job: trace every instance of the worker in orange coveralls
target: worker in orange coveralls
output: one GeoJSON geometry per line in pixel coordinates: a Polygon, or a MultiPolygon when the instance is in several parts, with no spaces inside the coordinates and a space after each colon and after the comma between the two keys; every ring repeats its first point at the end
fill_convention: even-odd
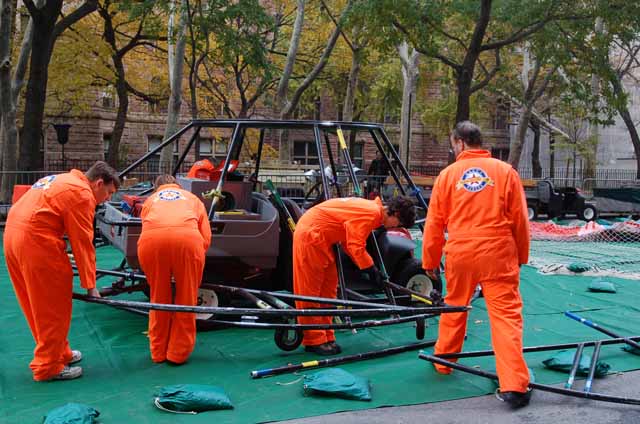
{"type": "MultiPolygon", "coordinates": [[[[172,175],[160,175],[155,182],[156,191],[144,203],[141,211],[142,231],[138,243],[138,257],[151,289],[151,302],[193,306],[197,304],[198,291],[202,278],[206,253],[211,241],[211,231],[208,216],[202,201],[192,193],[181,189],[172,175]],[[175,278],[175,302],[172,298],[171,276],[175,278]]],[[[152,361],[158,363],[166,361],[178,364],[186,362],[194,348],[196,336],[195,313],[159,311],[151,310],[149,316],[149,339],[152,361]]]]}
{"type": "MultiPolygon", "coordinates": [[[[367,272],[371,280],[381,285],[383,277],[366,250],[366,240],[373,230],[383,225],[388,228],[401,226],[410,227],[414,225],[416,213],[414,205],[408,197],[395,197],[385,208],[379,198],[368,200],[357,198],[339,198],[328,200],[311,208],[301,217],[296,226],[293,245],[294,294],[330,298],[336,298],[338,279],[334,248],[335,243],[341,243],[358,268],[367,272]]],[[[340,346],[336,344],[334,330],[305,330],[302,343],[306,351],[324,355],[333,355],[341,352],[340,346]]],[[[332,317],[301,317],[297,318],[300,324],[331,324],[332,317]]],[[[317,303],[297,301],[296,305],[298,309],[318,307],[317,303]]]]}
{"type": "Polygon", "coordinates": [[[90,296],[100,297],[96,284],[96,257],[93,243],[94,233],[93,222],[96,205],[106,201],[120,187],[117,173],[104,162],[97,162],[85,173],[75,169],[68,173],[44,177],[37,182],[9,209],[4,236],[4,250],[8,271],[19,302],[36,343],[33,359],[30,364],[34,380],[38,381],[75,379],[82,375],[82,368],[78,366],[69,366],[83,359],[80,351],[70,349],[67,338],[70,325],[72,306],[73,272],[62,236],[68,236],[80,277],[81,286],[86,289],[90,296]]]}
{"type": "Polygon", "coordinates": [[[187,175],[188,178],[209,179],[211,174],[216,168],[212,162],[207,159],[202,159],[195,162],[190,169],[187,175]]]}
{"type": "MultiPolygon", "coordinates": [[[[424,233],[422,263],[429,276],[434,277],[442,256],[444,245],[447,294],[444,301],[450,305],[468,305],[479,282],[487,305],[500,388],[499,398],[515,408],[526,406],[530,398],[528,369],[522,353],[522,302],[519,291],[519,266],[528,262],[530,237],[525,194],[518,173],[509,164],[490,157],[490,152],[481,148],[482,140],[480,129],[468,120],[457,124],[450,137],[451,146],[457,161],[441,172],[433,187],[424,233]],[[449,233],[445,244],[444,229],[449,233]]],[[[466,330],[467,312],[441,314],[438,340],[435,346],[435,354],[454,353],[461,351],[466,330]]],[[[449,374],[452,370],[441,365],[434,365],[438,373],[449,374]]]]}

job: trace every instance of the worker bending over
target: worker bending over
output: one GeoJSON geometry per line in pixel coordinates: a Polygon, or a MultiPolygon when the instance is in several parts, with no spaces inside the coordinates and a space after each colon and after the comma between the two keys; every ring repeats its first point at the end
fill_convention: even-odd
{"type": "MultiPolygon", "coordinates": [[[[338,198],[325,201],[308,210],[297,223],[294,235],[293,249],[294,293],[300,295],[330,298],[336,298],[338,281],[334,245],[340,243],[358,268],[367,271],[372,280],[382,285],[382,277],[373,260],[366,250],[366,240],[373,230],[383,225],[387,228],[402,226],[407,228],[414,225],[416,213],[415,208],[411,200],[405,197],[396,197],[387,206],[383,206],[380,198],[369,200],[358,198],[338,198]]],[[[340,346],[336,344],[334,330],[305,330],[302,343],[306,351],[324,355],[333,355],[341,352],[340,346]]],[[[297,321],[301,324],[331,324],[332,317],[306,317],[300,316],[297,321]]],[[[297,308],[319,307],[316,303],[296,301],[297,308]]]]}
{"type": "MultiPolygon", "coordinates": [[[[500,398],[515,408],[527,405],[530,398],[528,370],[522,352],[522,302],[519,291],[519,266],[528,262],[530,236],[525,194],[518,173],[508,163],[492,158],[489,151],[483,149],[480,129],[468,120],[457,124],[450,137],[451,146],[456,156],[456,162],[444,169],[437,178],[432,191],[424,234],[422,258],[423,266],[430,276],[434,277],[444,250],[447,287],[446,303],[450,305],[468,305],[479,282],[486,302],[491,328],[491,335],[500,387],[500,398]],[[449,233],[445,244],[444,229],[449,233]]],[[[435,354],[456,353],[462,350],[467,320],[467,312],[440,315],[438,340],[435,346],[435,354]]],[[[450,368],[435,364],[436,371],[443,374],[452,373],[450,368]]]]}
{"type": "MultiPolygon", "coordinates": [[[[203,202],[193,194],[180,188],[172,175],[160,175],[155,182],[156,191],[144,202],[141,213],[142,229],[138,244],[138,257],[150,287],[151,302],[192,306],[196,305],[205,262],[205,255],[211,241],[211,232],[209,220],[203,202]],[[175,280],[175,302],[172,295],[172,276],[175,280]]],[[[194,348],[196,335],[195,314],[191,313],[160,311],[151,310],[149,316],[149,340],[152,360],[157,363],[168,361],[178,364],[185,363],[194,348]]]]}
{"type": "Polygon", "coordinates": [[[75,379],[82,375],[82,368],[78,366],[68,366],[82,360],[82,355],[80,351],[70,349],[67,338],[71,319],[73,283],[73,271],[66,249],[67,245],[62,236],[68,236],[78,270],[81,285],[90,296],[100,297],[96,284],[96,257],[93,243],[94,233],[93,223],[96,206],[110,198],[120,185],[117,173],[104,162],[98,161],[85,173],[75,169],[68,173],[47,176],[37,181],[9,210],[4,237],[4,252],[8,270],[18,300],[36,343],[33,359],[30,364],[34,380],[38,381],[75,379]]]}

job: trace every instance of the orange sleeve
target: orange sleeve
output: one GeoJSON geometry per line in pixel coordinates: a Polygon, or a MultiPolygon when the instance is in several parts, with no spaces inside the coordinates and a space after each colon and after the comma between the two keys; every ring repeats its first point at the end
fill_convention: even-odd
{"type": "Polygon", "coordinates": [[[516,170],[511,169],[509,173],[506,196],[507,215],[512,224],[512,232],[517,247],[519,264],[527,264],[529,259],[530,239],[530,232],[528,219],[526,198],[523,186],[516,170]]]}
{"type": "Polygon", "coordinates": [[[441,174],[436,180],[433,187],[428,207],[426,223],[424,228],[422,248],[422,267],[427,270],[438,268],[442,257],[442,253],[445,242],[444,231],[447,223],[445,216],[447,215],[446,206],[448,202],[442,197],[445,197],[446,183],[443,179],[441,174]]]}
{"type": "Polygon", "coordinates": [[[346,233],[346,251],[359,269],[365,269],[374,265],[374,261],[366,250],[366,242],[373,229],[374,225],[375,215],[362,215],[346,221],[344,225],[346,233]]]}
{"type": "Polygon", "coordinates": [[[196,198],[195,201],[197,203],[198,219],[198,228],[203,238],[204,242],[204,247],[205,251],[208,249],[211,243],[211,237],[212,237],[209,218],[206,209],[204,205],[200,199],[196,198]]]}
{"type": "Polygon", "coordinates": [[[64,209],[63,216],[65,230],[70,242],[80,278],[81,286],[86,289],[91,289],[96,287],[96,257],[95,248],[93,244],[94,230],[93,222],[94,218],[96,204],[95,199],[91,193],[83,191],[79,192],[70,190],[73,196],[78,196],[80,199],[72,204],[67,205],[64,209]]]}

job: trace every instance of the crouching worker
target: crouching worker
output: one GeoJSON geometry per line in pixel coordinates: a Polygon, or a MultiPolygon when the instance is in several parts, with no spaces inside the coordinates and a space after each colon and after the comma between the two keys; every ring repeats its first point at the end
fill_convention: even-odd
{"type": "Polygon", "coordinates": [[[69,366],[83,359],[80,351],[70,349],[67,338],[70,325],[72,306],[73,272],[62,236],[68,236],[78,270],[81,284],[90,296],[100,297],[96,284],[96,257],[93,243],[94,233],[93,223],[96,206],[110,198],[120,185],[117,172],[103,162],[97,162],[85,173],[75,169],[68,173],[47,176],[35,183],[11,208],[8,215],[4,237],[4,252],[8,270],[15,292],[36,344],[33,359],[30,364],[34,380],[39,381],[75,379],[82,375],[82,368],[78,366],[69,366]]]}
{"type": "MultiPolygon", "coordinates": [[[[529,227],[525,194],[518,173],[508,163],[492,158],[490,152],[483,149],[480,129],[468,120],[457,124],[450,137],[451,148],[456,155],[456,162],[442,171],[435,182],[431,196],[424,234],[422,257],[423,266],[431,277],[440,263],[443,247],[446,258],[447,294],[444,301],[450,305],[468,305],[479,282],[485,299],[490,322],[492,343],[495,353],[497,374],[499,378],[500,398],[515,408],[525,406],[530,400],[529,375],[522,351],[523,322],[522,317],[522,302],[519,291],[519,266],[528,262],[529,248],[529,227]],[[448,230],[448,238],[445,244],[444,229],[448,230]]],[[[467,312],[441,314],[438,339],[434,349],[435,355],[461,352],[466,329],[467,312]]],[[[452,370],[441,365],[434,365],[438,373],[449,374],[452,370]]]]}
{"type": "MultiPolygon", "coordinates": [[[[415,207],[408,197],[396,197],[387,206],[383,206],[380,198],[369,200],[358,198],[339,198],[328,200],[308,210],[297,223],[294,235],[293,249],[294,293],[300,295],[330,298],[336,298],[338,281],[334,244],[340,243],[358,268],[367,271],[371,279],[381,284],[382,277],[373,260],[366,250],[366,240],[373,230],[383,225],[388,228],[401,226],[410,227],[414,225],[416,214],[415,207]]],[[[305,330],[302,343],[306,351],[324,355],[333,355],[341,352],[340,346],[336,344],[334,330],[305,330]]],[[[332,317],[301,317],[297,318],[300,324],[331,324],[332,317]]],[[[297,301],[296,305],[299,309],[319,307],[317,303],[297,301]]]]}
{"type": "MultiPolygon", "coordinates": [[[[160,175],[155,182],[156,191],[144,202],[141,213],[142,229],[138,244],[138,257],[150,287],[151,302],[193,306],[197,304],[198,291],[202,278],[206,252],[211,242],[211,231],[207,212],[201,200],[191,193],[180,188],[172,175],[160,175]],[[175,280],[175,302],[172,295],[172,275],[175,280]]],[[[195,313],[159,311],[151,310],[149,316],[149,337],[152,362],[160,363],[166,360],[178,364],[186,362],[194,347],[196,336],[195,313]]]]}

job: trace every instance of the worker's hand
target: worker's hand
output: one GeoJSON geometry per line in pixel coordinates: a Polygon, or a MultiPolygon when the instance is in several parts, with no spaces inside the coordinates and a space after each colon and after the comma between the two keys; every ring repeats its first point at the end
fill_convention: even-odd
{"type": "Polygon", "coordinates": [[[377,286],[379,287],[383,287],[385,278],[384,277],[380,270],[374,265],[370,267],[363,270],[363,271],[367,273],[369,277],[369,280],[377,286]]]}
{"type": "Polygon", "coordinates": [[[437,280],[439,279],[439,275],[438,269],[428,269],[426,270],[425,271],[427,276],[432,280],[438,281],[437,280]]]}
{"type": "Polygon", "coordinates": [[[100,298],[101,296],[99,290],[96,288],[90,288],[92,289],[87,289],[87,294],[88,296],[100,298]]]}

